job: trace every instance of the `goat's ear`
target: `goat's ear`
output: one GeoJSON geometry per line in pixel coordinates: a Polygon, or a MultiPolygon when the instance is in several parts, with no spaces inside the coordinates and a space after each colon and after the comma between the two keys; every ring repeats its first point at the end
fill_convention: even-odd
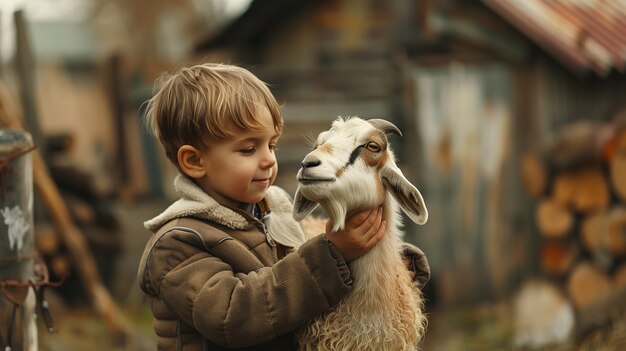
{"type": "Polygon", "coordinates": [[[408,181],[399,170],[394,169],[391,167],[384,167],[381,171],[381,177],[385,187],[398,202],[403,211],[407,214],[409,218],[418,224],[425,224],[428,218],[428,213],[423,198],[417,188],[408,181]]]}
{"type": "Polygon", "coordinates": [[[318,203],[310,200],[304,197],[301,193],[298,188],[295,194],[293,208],[293,216],[296,221],[300,221],[308,215],[317,207],[318,203]]]}

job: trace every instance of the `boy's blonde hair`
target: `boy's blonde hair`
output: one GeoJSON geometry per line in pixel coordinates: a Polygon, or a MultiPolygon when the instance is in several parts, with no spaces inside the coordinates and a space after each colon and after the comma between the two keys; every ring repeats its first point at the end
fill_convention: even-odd
{"type": "Polygon", "coordinates": [[[156,91],[153,97],[147,102],[146,121],[147,127],[158,139],[164,148],[168,158],[178,167],[177,154],[180,147],[186,144],[206,150],[211,144],[233,136],[240,130],[254,130],[260,126],[256,118],[258,107],[265,107],[269,109],[277,132],[282,133],[283,123],[279,106],[266,84],[246,69],[231,65],[206,63],[180,69],[176,74],[163,76],[155,86],[156,91]]]}

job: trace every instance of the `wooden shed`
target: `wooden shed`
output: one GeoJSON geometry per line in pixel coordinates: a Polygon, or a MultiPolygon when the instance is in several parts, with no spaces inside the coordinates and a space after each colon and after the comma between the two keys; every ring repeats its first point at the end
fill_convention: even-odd
{"type": "Polygon", "coordinates": [[[405,138],[394,141],[402,169],[423,193],[431,215],[428,223],[420,228],[407,223],[407,239],[424,248],[433,268],[434,297],[448,303],[472,301],[509,294],[528,275],[539,270],[539,237],[535,221],[536,201],[524,191],[520,168],[522,155],[530,151],[545,153],[562,127],[576,121],[610,121],[620,109],[625,109],[626,77],[623,73],[626,41],[622,35],[625,24],[620,18],[626,9],[617,3],[602,1],[533,0],[529,1],[499,0],[467,1],[456,0],[390,1],[325,0],[321,1],[254,0],[246,12],[219,33],[197,44],[200,56],[228,57],[229,62],[246,66],[268,83],[283,105],[286,130],[279,156],[282,167],[278,182],[293,194],[296,170],[307,149],[301,134],[316,134],[338,115],[387,118],[403,128],[405,138]]]}

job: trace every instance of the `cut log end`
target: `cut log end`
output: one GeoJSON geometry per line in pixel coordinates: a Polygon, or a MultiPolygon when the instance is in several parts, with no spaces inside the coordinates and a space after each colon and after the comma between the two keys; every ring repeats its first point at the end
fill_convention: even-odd
{"type": "Polygon", "coordinates": [[[536,214],[536,219],[539,230],[542,235],[548,238],[556,238],[565,236],[571,229],[574,221],[573,214],[558,202],[552,199],[543,199],[539,205],[536,214]]]}
{"type": "Polygon", "coordinates": [[[626,151],[616,153],[612,158],[610,162],[610,176],[611,184],[615,192],[619,197],[622,201],[626,202],[626,151]]]}
{"type": "Polygon", "coordinates": [[[597,161],[602,155],[600,142],[599,138],[602,125],[592,121],[579,121],[561,128],[555,136],[547,152],[550,161],[558,168],[569,168],[591,163],[597,161]]]}
{"type": "Polygon", "coordinates": [[[576,213],[588,213],[608,208],[610,201],[610,193],[608,183],[603,172],[599,168],[592,167],[562,172],[556,175],[554,181],[554,199],[564,206],[571,207],[576,213]]]}
{"type": "Polygon", "coordinates": [[[606,236],[606,245],[611,253],[620,257],[626,256],[626,208],[622,207],[617,207],[612,209],[608,217],[606,236]]]}
{"type": "Polygon", "coordinates": [[[541,267],[543,272],[551,276],[564,276],[570,271],[579,255],[579,248],[573,241],[567,240],[546,240],[542,243],[541,252],[541,267]]]}
{"type": "Polygon", "coordinates": [[[581,223],[580,232],[585,249],[591,252],[596,252],[602,250],[606,239],[605,239],[607,231],[608,219],[608,213],[604,212],[597,212],[589,215],[584,218],[581,223]]]}
{"type": "Polygon", "coordinates": [[[573,270],[567,284],[567,290],[569,295],[577,310],[581,310],[585,308],[607,295],[612,291],[612,286],[611,281],[607,274],[591,264],[587,262],[580,262],[573,270]]]}
{"type": "Polygon", "coordinates": [[[540,280],[532,280],[524,284],[514,301],[515,325],[515,342],[518,347],[529,346],[533,348],[540,348],[555,343],[562,343],[568,338],[575,326],[575,315],[572,305],[556,286],[549,282],[540,280]]]}

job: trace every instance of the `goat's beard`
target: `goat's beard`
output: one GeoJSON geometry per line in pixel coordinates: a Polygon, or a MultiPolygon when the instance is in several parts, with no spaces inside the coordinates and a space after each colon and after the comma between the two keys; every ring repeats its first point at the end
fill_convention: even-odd
{"type": "Polygon", "coordinates": [[[341,179],[332,184],[312,184],[300,187],[300,191],[303,196],[309,200],[317,202],[326,212],[333,224],[333,231],[344,229],[346,219],[360,211],[378,206],[382,204],[384,200],[384,195],[375,190],[377,188],[376,184],[366,184],[361,180],[360,182],[354,181],[342,184],[337,182],[347,179],[341,179]]]}

